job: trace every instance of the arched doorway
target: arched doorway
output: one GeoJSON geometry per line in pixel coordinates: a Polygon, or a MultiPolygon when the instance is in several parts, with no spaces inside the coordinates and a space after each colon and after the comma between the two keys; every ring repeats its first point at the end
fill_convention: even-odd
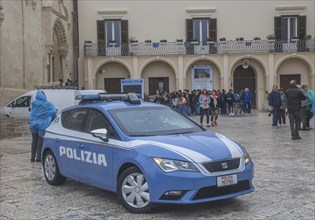
{"type": "Polygon", "coordinates": [[[163,61],[155,61],[148,63],[143,69],[143,70],[141,74],[141,78],[144,79],[144,91],[146,95],[154,95],[157,89],[158,89],[162,92],[169,91],[171,92],[176,90],[176,75],[171,65],[163,61]]]}
{"type": "Polygon", "coordinates": [[[120,63],[116,62],[108,62],[104,64],[98,69],[98,70],[95,77],[96,77],[96,89],[103,89],[107,91],[108,93],[115,94],[121,93],[121,80],[124,79],[130,79],[130,74],[128,70],[125,66],[120,63]]]}
{"type": "Polygon", "coordinates": [[[256,74],[253,68],[250,66],[246,69],[243,68],[241,64],[240,66],[237,67],[234,72],[233,83],[233,88],[234,92],[240,92],[242,89],[249,88],[250,91],[252,96],[252,107],[255,108],[256,108],[256,74]]]}
{"type": "Polygon", "coordinates": [[[68,47],[66,39],[66,33],[63,25],[60,19],[56,19],[53,30],[53,41],[51,57],[51,71],[52,79],[53,81],[57,81],[60,79],[64,79],[64,74],[65,70],[64,65],[64,61],[67,56],[68,52],[68,47]]]}

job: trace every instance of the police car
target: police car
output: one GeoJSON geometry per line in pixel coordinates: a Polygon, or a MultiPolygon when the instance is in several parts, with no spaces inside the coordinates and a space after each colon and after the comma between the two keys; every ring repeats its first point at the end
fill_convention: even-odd
{"type": "Polygon", "coordinates": [[[107,94],[99,94],[82,97],[81,104],[63,110],[54,120],[46,132],[43,145],[42,156],[44,175],[49,185],[61,185],[69,178],[81,182],[115,192],[123,206],[128,210],[135,213],[148,212],[154,204],[160,203],[177,204],[192,204],[234,197],[254,191],[252,181],[254,173],[251,159],[244,147],[222,135],[206,130],[191,120],[163,105],[142,102],[133,94],[114,97],[107,94]]]}

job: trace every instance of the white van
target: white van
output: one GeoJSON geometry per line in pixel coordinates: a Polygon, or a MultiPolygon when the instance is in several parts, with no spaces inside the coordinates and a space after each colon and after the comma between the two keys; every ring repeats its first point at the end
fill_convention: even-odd
{"type": "MultiPolygon", "coordinates": [[[[59,112],[65,108],[74,105],[78,104],[80,100],[74,100],[77,95],[95,94],[102,93],[106,93],[106,90],[76,90],[58,89],[53,90],[41,90],[46,94],[47,100],[51,102],[59,112]]],[[[29,120],[31,109],[31,104],[35,99],[36,94],[39,90],[33,90],[22,95],[13,100],[5,106],[1,108],[0,112],[1,116],[12,117],[19,119],[29,120]]]]}

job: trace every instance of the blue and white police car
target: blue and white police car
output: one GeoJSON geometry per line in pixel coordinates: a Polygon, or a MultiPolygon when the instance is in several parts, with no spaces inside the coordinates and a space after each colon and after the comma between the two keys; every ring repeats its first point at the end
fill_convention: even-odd
{"type": "Polygon", "coordinates": [[[101,94],[82,97],[81,104],[63,110],[54,120],[46,132],[42,152],[42,160],[45,179],[51,185],[61,185],[69,178],[91,185],[115,192],[122,205],[128,210],[135,213],[148,212],[155,203],[182,204],[192,204],[234,197],[255,191],[252,182],[254,173],[253,164],[244,147],[220,134],[211,132],[166,106],[142,102],[133,94],[124,95],[124,101],[118,101],[106,94],[101,94]]]}

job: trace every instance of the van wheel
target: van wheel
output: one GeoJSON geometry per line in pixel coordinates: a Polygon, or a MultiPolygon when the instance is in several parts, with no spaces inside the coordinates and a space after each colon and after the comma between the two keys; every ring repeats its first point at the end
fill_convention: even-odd
{"type": "Polygon", "coordinates": [[[54,186],[63,184],[66,180],[66,178],[61,175],[59,169],[57,162],[53,154],[50,150],[45,153],[44,158],[43,166],[44,174],[45,178],[48,183],[49,184],[54,186]]]}
{"type": "Polygon", "coordinates": [[[133,213],[146,213],[150,211],[152,207],[152,203],[150,201],[150,196],[149,191],[148,184],[145,177],[140,170],[136,167],[131,167],[122,172],[123,173],[119,176],[118,181],[117,194],[118,198],[124,207],[129,211],[133,213]]]}

